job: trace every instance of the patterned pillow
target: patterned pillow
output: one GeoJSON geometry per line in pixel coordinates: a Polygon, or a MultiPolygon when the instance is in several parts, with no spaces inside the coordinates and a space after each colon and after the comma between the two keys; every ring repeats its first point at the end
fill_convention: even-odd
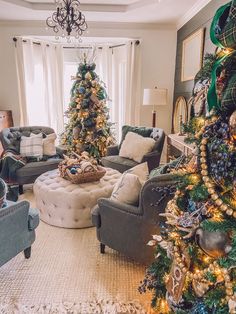
{"type": "Polygon", "coordinates": [[[42,133],[36,134],[36,135],[31,133],[30,137],[21,136],[20,149],[20,155],[24,157],[34,157],[38,159],[38,160],[42,159],[43,155],[43,137],[42,133]]]}

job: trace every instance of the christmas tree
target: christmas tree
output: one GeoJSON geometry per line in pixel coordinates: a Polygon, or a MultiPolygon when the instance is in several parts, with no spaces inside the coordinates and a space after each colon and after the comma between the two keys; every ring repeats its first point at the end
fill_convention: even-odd
{"type": "Polygon", "coordinates": [[[68,118],[68,122],[62,135],[61,140],[62,144],[66,146],[68,153],[74,152],[80,155],[83,151],[87,151],[90,155],[98,160],[103,156],[105,156],[107,151],[107,146],[113,143],[113,138],[111,134],[111,125],[108,121],[109,117],[109,111],[107,105],[107,94],[103,83],[99,78],[95,71],[96,65],[95,63],[87,63],[85,56],[83,62],[79,64],[77,75],[73,78],[75,81],[71,90],[71,98],[68,110],[66,112],[66,117],[68,118]]]}
{"type": "MultiPolygon", "coordinates": [[[[152,265],[147,269],[146,276],[140,287],[140,292],[153,291],[152,305],[158,314],[170,313],[187,314],[217,314],[236,313],[236,36],[236,1],[234,0],[220,8],[216,13],[212,23],[210,33],[213,43],[220,47],[214,57],[208,55],[202,70],[196,77],[195,83],[206,92],[206,97],[201,93],[201,107],[200,114],[194,116],[185,128],[189,135],[188,140],[195,143],[196,147],[195,155],[191,161],[171,172],[177,183],[175,197],[169,202],[163,215],[166,219],[166,229],[159,235],[154,235],[148,244],[156,248],[156,258],[152,265]]],[[[192,102],[199,100],[195,87],[192,102]]]]}

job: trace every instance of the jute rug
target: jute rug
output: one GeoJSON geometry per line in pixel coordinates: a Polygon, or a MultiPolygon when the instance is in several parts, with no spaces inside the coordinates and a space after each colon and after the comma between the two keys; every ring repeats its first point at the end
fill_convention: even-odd
{"type": "MultiPolygon", "coordinates": [[[[36,240],[32,247],[32,257],[28,260],[24,259],[23,252],[0,268],[0,313],[40,313],[44,314],[57,313],[147,313],[150,301],[150,296],[141,296],[137,290],[140,281],[144,277],[145,267],[134,262],[110,249],[106,249],[106,254],[101,255],[99,251],[99,244],[96,238],[95,228],[77,229],[65,229],[50,226],[41,222],[36,231],[36,240]]],[[[24,197],[34,203],[32,192],[27,190],[24,197]]]]}

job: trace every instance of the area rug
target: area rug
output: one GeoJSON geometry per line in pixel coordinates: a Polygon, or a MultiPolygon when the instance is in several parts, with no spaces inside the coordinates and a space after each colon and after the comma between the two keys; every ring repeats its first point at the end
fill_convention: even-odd
{"type": "MultiPolygon", "coordinates": [[[[29,260],[24,259],[23,252],[0,268],[0,313],[33,313],[49,314],[54,313],[131,313],[147,313],[150,301],[150,296],[140,295],[137,289],[144,275],[145,267],[108,248],[102,256],[99,251],[99,244],[96,238],[96,228],[76,229],[67,229],[54,227],[41,222],[36,231],[36,240],[32,247],[32,254],[29,260]]],[[[29,199],[33,205],[33,196],[31,191],[27,191],[25,198],[29,199]]]]}

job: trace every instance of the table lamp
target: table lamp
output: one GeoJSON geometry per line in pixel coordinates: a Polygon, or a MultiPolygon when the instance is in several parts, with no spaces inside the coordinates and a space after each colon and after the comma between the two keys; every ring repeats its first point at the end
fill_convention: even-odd
{"type": "Polygon", "coordinates": [[[143,105],[151,105],[153,106],[152,117],[152,127],[156,127],[156,112],[155,107],[156,105],[159,106],[167,105],[167,89],[154,87],[156,88],[152,89],[144,89],[143,98],[143,105]]]}

